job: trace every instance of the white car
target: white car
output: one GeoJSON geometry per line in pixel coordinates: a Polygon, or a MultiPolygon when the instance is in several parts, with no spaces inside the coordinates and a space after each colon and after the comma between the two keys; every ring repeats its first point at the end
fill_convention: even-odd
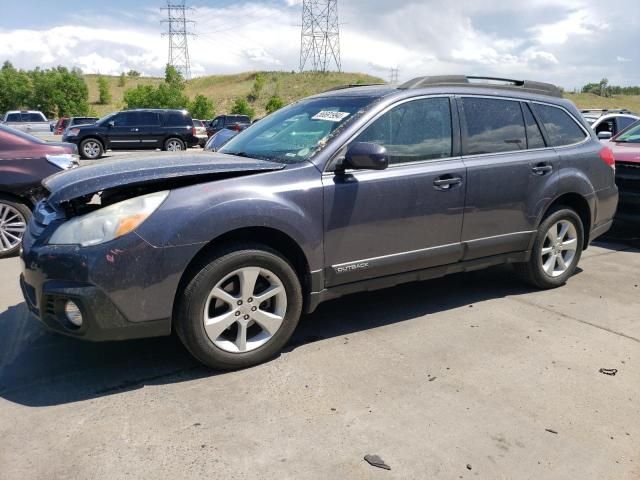
{"type": "Polygon", "coordinates": [[[635,122],[640,119],[640,116],[634,114],[626,110],[583,110],[582,113],[584,117],[601,140],[607,140],[614,136],[635,122]]]}
{"type": "Polygon", "coordinates": [[[14,110],[5,113],[0,122],[15,129],[28,133],[51,133],[51,126],[50,122],[42,112],[33,110],[23,111],[14,110]]]}

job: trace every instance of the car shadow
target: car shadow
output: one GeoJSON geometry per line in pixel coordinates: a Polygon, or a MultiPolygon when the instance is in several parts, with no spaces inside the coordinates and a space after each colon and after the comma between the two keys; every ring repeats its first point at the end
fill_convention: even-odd
{"type": "Polygon", "coordinates": [[[612,228],[606,234],[594,241],[593,245],[613,250],[625,250],[640,249],[640,224],[634,224],[615,222],[612,228]]]}
{"type": "MultiPolygon", "coordinates": [[[[70,403],[130,391],[149,386],[184,382],[225,373],[212,371],[202,366],[189,355],[176,336],[119,342],[91,343],[49,332],[30,315],[22,302],[0,313],[0,398],[27,406],[38,407],[70,403]]],[[[311,343],[422,317],[421,321],[429,322],[431,315],[463,306],[501,297],[525,294],[534,290],[516,280],[510,267],[497,267],[488,270],[453,275],[445,278],[409,284],[378,291],[353,295],[325,303],[313,314],[304,317],[284,353],[311,343]]]]}

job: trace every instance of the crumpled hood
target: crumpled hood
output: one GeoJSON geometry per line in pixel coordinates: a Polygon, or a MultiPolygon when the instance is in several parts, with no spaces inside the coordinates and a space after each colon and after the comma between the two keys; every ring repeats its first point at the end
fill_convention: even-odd
{"type": "Polygon", "coordinates": [[[615,160],[617,161],[626,162],[640,163],[640,144],[636,143],[617,142],[613,141],[606,144],[613,151],[615,160]]]}
{"type": "Polygon", "coordinates": [[[53,205],[63,203],[83,196],[118,187],[148,185],[173,179],[187,181],[192,178],[195,183],[224,174],[244,174],[278,170],[284,168],[282,164],[255,159],[238,157],[217,153],[206,152],[190,153],[167,153],[160,154],[145,154],[104,160],[53,175],[43,180],[42,184],[51,194],[47,201],[53,205]]]}

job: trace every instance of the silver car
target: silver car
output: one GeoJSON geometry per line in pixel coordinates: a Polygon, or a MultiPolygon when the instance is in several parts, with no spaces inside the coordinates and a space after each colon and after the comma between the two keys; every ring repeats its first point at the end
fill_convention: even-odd
{"type": "Polygon", "coordinates": [[[15,110],[6,112],[2,118],[1,123],[18,130],[29,133],[51,133],[51,126],[49,121],[43,113],[39,111],[30,110],[26,111],[19,111],[15,110]]]}

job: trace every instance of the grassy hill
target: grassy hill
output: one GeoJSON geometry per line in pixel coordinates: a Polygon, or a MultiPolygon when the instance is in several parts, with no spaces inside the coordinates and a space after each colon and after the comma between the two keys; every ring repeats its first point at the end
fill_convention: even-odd
{"type": "MultiPolygon", "coordinates": [[[[253,105],[258,116],[265,115],[264,106],[272,95],[278,95],[287,103],[340,85],[364,83],[383,83],[382,79],[365,74],[353,73],[334,73],[320,74],[308,72],[300,73],[276,72],[262,72],[266,80],[265,85],[259,97],[253,105]]],[[[256,72],[247,72],[231,75],[217,75],[195,78],[187,83],[186,92],[191,99],[198,94],[203,94],[214,102],[216,114],[228,113],[236,97],[246,97],[250,93],[254,83],[256,72]]],[[[133,78],[127,77],[125,87],[119,86],[120,77],[107,77],[113,99],[109,105],[98,105],[97,75],[85,75],[89,91],[89,100],[94,111],[100,116],[123,108],[123,91],[141,84],[160,84],[164,79],[147,77],[133,78]]],[[[579,94],[565,93],[566,98],[570,99],[580,108],[625,108],[640,113],[640,96],[622,95],[605,98],[590,94],[579,94]]]]}
{"type": "MultiPolygon", "coordinates": [[[[278,95],[287,103],[340,85],[365,83],[383,83],[382,79],[365,74],[353,73],[333,73],[321,74],[308,72],[300,73],[276,72],[263,72],[266,81],[260,95],[253,105],[256,111],[257,117],[265,114],[264,106],[272,95],[278,95]]],[[[191,98],[198,94],[204,95],[213,101],[217,115],[228,113],[236,97],[246,97],[251,92],[257,72],[248,72],[233,75],[218,75],[196,78],[186,83],[186,93],[191,98]]],[[[106,77],[109,82],[112,102],[104,106],[97,103],[99,97],[97,83],[98,75],[85,75],[85,79],[88,86],[91,108],[100,116],[124,108],[123,99],[124,91],[141,84],[160,84],[164,79],[143,77],[137,78],[126,78],[126,83],[124,87],[119,86],[120,77],[106,77]]]]}

